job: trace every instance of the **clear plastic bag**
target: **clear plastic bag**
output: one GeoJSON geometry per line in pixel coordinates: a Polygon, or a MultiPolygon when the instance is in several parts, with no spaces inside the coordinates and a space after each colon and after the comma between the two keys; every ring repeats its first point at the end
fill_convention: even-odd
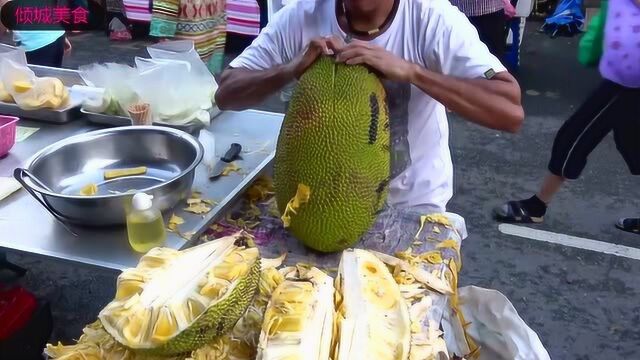
{"type": "Polygon", "coordinates": [[[191,64],[191,71],[204,91],[206,91],[213,104],[213,97],[218,86],[214,77],[200,57],[195,48],[193,41],[189,40],[178,40],[174,41],[166,41],[155,44],[146,48],[152,59],[158,59],[186,61],[191,64]]]}
{"type": "Polygon", "coordinates": [[[160,59],[185,61],[191,64],[191,70],[201,81],[206,83],[212,87],[214,92],[218,86],[215,79],[207,67],[198,54],[192,40],[177,40],[175,41],[164,41],[147,47],[147,51],[152,59],[160,59]]]}
{"type": "Polygon", "coordinates": [[[78,72],[87,85],[98,88],[104,88],[103,103],[96,102],[95,99],[90,103],[85,102],[82,108],[92,111],[113,115],[127,116],[127,109],[130,105],[140,101],[139,97],[132,85],[139,81],[139,71],[135,68],[124,64],[110,63],[104,64],[93,64],[79,67],[78,72]]]}
{"type": "Polygon", "coordinates": [[[23,60],[19,52],[9,52],[4,56],[0,56],[0,80],[2,83],[3,96],[6,100],[10,99],[22,109],[27,110],[33,110],[43,108],[50,108],[57,109],[67,104],[69,100],[69,91],[59,79],[51,77],[44,77],[38,78],[32,70],[27,66],[26,59],[23,60]]]}
{"type": "Polygon", "coordinates": [[[176,125],[185,125],[189,123],[198,122],[207,126],[210,122],[210,116],[208,111],[212,106],[210,98],[206,91],[206,84],[199,80],[198,74],[192,71],[193,67],[185,61],[157,60],[152,61],[137,59],[144,69],[140,71],[138,79],[132,87],[142,101],[150,105],[154,121],[161,123],[176,125]]]}
{"type": "Polygon", "coordinates": [[[0,44],[0,59],[5,59],[13,61],[18,64],[22,65],[27,66],[26,54],[24,49],[12,46],[5,44],[0,44]]]}

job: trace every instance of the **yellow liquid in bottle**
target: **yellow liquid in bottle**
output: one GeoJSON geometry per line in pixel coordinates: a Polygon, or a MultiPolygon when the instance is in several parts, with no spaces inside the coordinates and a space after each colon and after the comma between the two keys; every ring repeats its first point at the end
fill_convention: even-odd
{"type": "Polygon", "coordinates": [[[127,218],[127,229],[129,241],[132,248],[136,251],[142,253],[146,253],[152,248],[161,246],[165,243],[166,237],[166,233],[162,216],[151,211],[144,211],[140,212],[132,212],[127,218]]]}

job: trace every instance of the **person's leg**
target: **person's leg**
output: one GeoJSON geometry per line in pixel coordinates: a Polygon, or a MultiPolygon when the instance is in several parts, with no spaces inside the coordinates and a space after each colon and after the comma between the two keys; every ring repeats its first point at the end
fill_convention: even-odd
{"type": "MultiPolygon", "coordinates": [[[[632,175],[640,175],[640,89],[627,89],[623,102],[624,108],[621,112],[621,115],[613,129],[616,146],[626,163],[632,175]]],[[[615,225],[618,229],[633,233],[640,234],[640,217],[633,218],[629,217],[619,219],[615,225]]]]}
{"type": "Polygon", "coordinates": [[[64,36],[62,36],[52,43],[46,46],[26,53],[25,52],[28,64],[35,65],[47,66],[52,67],[61,67],[64,54],[64,36]]]}
{"type": "Polygon", "coordinates": [[[510,201],[494,209],[494,215],[497,220],[507,222],[542,223],[548,204],[559,190],[566,179],[577,179],[586,165],[587,157],[613,128],[615,120],[624,109],[624,105],[620,101],[621,86],[605,80],[601,84],[580,107],[562,126],[557,133],[553,144],[551,157],[548,167],[549,173],[544,179],[542,185],[537,194],[527,199],[510,201]]]}

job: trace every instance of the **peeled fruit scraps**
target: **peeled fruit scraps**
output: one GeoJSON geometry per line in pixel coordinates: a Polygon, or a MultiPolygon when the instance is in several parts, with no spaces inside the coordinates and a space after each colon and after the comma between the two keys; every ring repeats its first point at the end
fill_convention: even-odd
{"type": "Polygon", "coordinates": [[[355,243],[372,225],[378,212],[385,202],[390,177],[389,120],[385,91],[379,78],[363,66],[353,66],[337,63],[331,57],[323,56],[318,59],[302,76],[293,94],[290,107],[283,122],[278,140],[274,162],[274,177],[275,193],[280,213],[287,228],[294,236],[307,246],[318,251],[333,252],[345,249],[355,243]],[[301,205],[296,210],[294,203],[301,205]]]}
{"type": "Polygon", "coordinates": [[[335,353],[333,360],[364,360],[373,359],[386,360],[407,359],[410,348],[410,315],[397,284],[383,262],[370,252],[358,249],[348,249],[343,252],[336,280],[336,331],[334,335],[335,353]]]}
{"type": "Polygon", "coordinates": [[[132,350],[147,354],[172,355],[192,351],[210,342],[214,337],[221,336],[230,331],[251,303],[257,290],[260,273],[259,249],[236,246],[235,242],[243,237],[240,233],[180,251],[164,248],[154,248],[142,257],[137,267],[126,270],[118,277],[116,298],[100,312],[99,318],[106,331],[121,344],[132,350]]]}
{"type": "Polygon", "coordinates": [[[333,279],[317,268],[308,269],[297,269],[295,275],[286,279],[276,288],[266,309],[256,360],[305,359],[327,360],[330,356],[334,313],[333,301],[334,293],[333,279]]]}

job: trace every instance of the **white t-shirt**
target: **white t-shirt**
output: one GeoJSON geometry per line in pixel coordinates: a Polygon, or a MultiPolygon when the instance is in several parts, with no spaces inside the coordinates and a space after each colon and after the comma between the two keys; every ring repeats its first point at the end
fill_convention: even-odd
{"type": "MultiPolygon", "coordinates": [[[[453,193],[453,169],[449,147],[449,129],[444,106],[413,85],[384,81],[390,113],[392,178],[387,202],[393,206],[428,205],[444,212],[453,193]]],[[[477,31],[463,14],[447,0],[400,0],[398,10],[389,28],[370,42],[383,48],[406,60],[419,64],[432,71],[461,78],[474,78],[483,77],[485,73],[506,71],[505,68],[480,40],[477,31]]],[[[288,4],[279,11],[247,49],[230,63],[231,67],[258,70],[289,62],[306,47],[315,37],[336,35],[345,39],[346,35],[339,26],[335,12],[335,0],[297,0],[288,4]]]]}

